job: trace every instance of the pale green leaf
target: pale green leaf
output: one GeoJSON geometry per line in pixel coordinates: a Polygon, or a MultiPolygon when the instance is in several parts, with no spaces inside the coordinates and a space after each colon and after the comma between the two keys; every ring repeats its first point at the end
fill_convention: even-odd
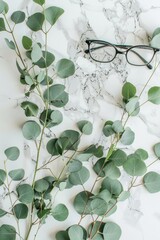
{"type": "Polygon", "coordinates": [[[34,192],[32,187],[28,184],[22,184],[18,186],[16,190],[17,190],[19,201],[26,204],[32,203],[34,196],[34,192]]]}
{"type": "Polygon", "coordinates": [[[156,143],[158,144],[155,144],[153,148],[155,154],[159,159],[160,157],[160,143],[156,143]]]}
{"type": "Polygon", "coordinates": [[[14,12],[13,12],[11,16],[11,20],[16,24],[22,23],[25,19],[25,13],[21,11],[16,11],[14,12]]]}
{"type": "Polygon", "coordinates": [[[7,174],[6,173],[3,169],[0,169],[0,185],[1,187],[4,183],[6,179],[7,174]]]}
{"type": "Polygon", "coordinates": [[[65,11],[61,8],[54,6],[52,6],[46,9],[45,10],[44,12],[46,20],[52,25],[54,25],[58,19],[64,12],[65,11]]]}
{"type": "Polygon", "coordinates": [[[104,240],[119,240],[121,236],[122,232],[120,227],[118,227],[120,226],[112,222],[107,222],[104,227],[103,232],[104,240]]]}
{"type": "Polygon", "coordinates": [[[38,107],[36,104],[28,101],[23,102],[21,103],[21,107],[24,109],[25,113],[25,114],[27,117],[31,116],[35,116],[33,117],[37,116],[39,108],[38,107]]]}
{"type": "Polygon", "coordinates": [[[29,17],[26,23],[29,28],[33,31],[37,31],[42,30],[42,28],[44,21],[45,18],[43,14],[39,12],[38,12],[36,13],[35,13],[29,17]]]}
{"type": "Polygon", "coordinates": [[[22,130],[23,136],[28,140],[36,140],[39,135],[40,135],[41,131],[41,129],[38,123],[34,121],[30,120],[31,121],[28,121],[23,125],[22,130]]]}
{"type": "Polygon", "coordinates": [[[4,24],[4,19],[2,18],[0,18],[0,31],[6,31],[5,22],[4,24]]]}
{"type": "Polygon", "coordinates": [[[144,176],[143,181],[143,183],[145,187],[148,191],[148,192],[153,193],[160,192],[160,174],[157,173],[152,171],[153,172],[149,172],[144,176]]]}
{"type": "Polygon", "coordinates": [[[7,158],[8,159],[12,161],[14,161],[18,159],[20,154],[20,152],[18,148],[16,147],[9,147],[11,148],[7,148],[4,152],[7,158]]]}
{"type": "Polygon", "coordinates": [[[23,47],[27,50],[31,49],[32,45],[32,39],[26,36],[23,36],[22,41],[23,47]]]}
{"type": "Polygon", "coordinates": [[[133,176],[141,176],[145,174],[147,170],[146,164],[141,159],[138,154],[132,154],[128,156],[127,160],[124,164],[123,166],[125,171],[130,175],[133,176]]]}
{"type": "Polygon", "coordinates": [[[61,78],[66,78],[73,75],[75,72],[75,66],[73,62],[71,60],[67,59],[62,59],[58,61],[55,67],[57,75],[61,78]]]}
{"type": "Polygon", "coordinates": [[[24,169],[17,169],[15,170],[11,170],[8,174],[11,178],[11,179],[15,181],[19,181],[22,180],[25,174],[25,173],[24,169]]]}
{"type": "Polygon", "coordinates": [[[159,86],[155,86],[151,88],[150,88],[148,92],[148,100],[154,104],[160,104],[160,87],[159,86]]]}
{"type": "Polygon", "coordinates": [[[52,212],[51,212],[53,217],[58,221],[65,221],[67,218],[69,214],[69,212],[67,208],[64,204],[58,204],[57,206],[53,208],[52,212]]]}
{"type": "Polygon", "coordinates": [[[91,122],[86,120],[84,120],[77,122],[77,125],[79,129],[82,133],[86,135],[90,135],[91,134],[93,130],[93,126],[91,122]]]}
{"type": "Polygon", "coordinates": [[[0,239],[3,240],[16,240],[16,230],[13,226],[4,224],[2,226],[1,224],[0,231],[0,239]]]}
{"type": "Polygon", "coordinates": [[[122,144],[127,145],[131,145],[133,142],[135,138],[135,133],[128,127],[127,127],[122,135],[120,140],[122,144]]]}
{"type": "Polygon", "coordinates": [[[135,87],[132,83],[128,82],[126,82],[123,86],[122,90],[122,94],[123,98],[127,100],[135,96],[136,92],[136,88],[135,87]]]}
{"type": "Polygon", "coordinates": [[[19,204],[14,205],[13,210],[15,215],[17,219],[23,219],[27,218],[28,212],[28,208],[25,204],[21,203],[17,203],[19,204]]]}

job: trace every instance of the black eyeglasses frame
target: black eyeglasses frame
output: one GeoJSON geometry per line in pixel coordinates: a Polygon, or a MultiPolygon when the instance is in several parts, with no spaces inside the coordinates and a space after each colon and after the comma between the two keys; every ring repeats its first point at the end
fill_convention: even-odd
{"type": "Polygon", "coordinates": [[[150,63],[151,63],[155,55],[160,49],[151,46],[145,45],[125,45],[113,44],[106,41],[100,40],[91,39],[87,39],[86,42],[88,46],[88,49],[86,50],[85,51],[86,54],[89,54],[92,59],[97,62],[104,63],[109,63],[113,61],[116,58],[117,54],[125,54],[126,59],[129,64],[135,66],[145,66],[149,68],[150,69],[154,68],[153,67],[150,63]],[[90,48],[91,43],[104,44],[111,46],[115,49],[115,55],[113,59],[109,61],[101,61],[93,58],[91,52],[91,51],[96,50],[99,48],[103,48],[106,45],[95,48],[90,48]],[[130,63],[127,56],[128,52],[132,50],[132,48],[134,48],[137,47],[141,49],[147,48],[148,49],[152,49],[154,52],[152,57],[150,61],[149,62],[144,59],[143,57],[136,53],[137,56],[145,63],[141,65],[130,63]],[[125,51],[119,51],[118,48],[128,49],[125,51]]]}

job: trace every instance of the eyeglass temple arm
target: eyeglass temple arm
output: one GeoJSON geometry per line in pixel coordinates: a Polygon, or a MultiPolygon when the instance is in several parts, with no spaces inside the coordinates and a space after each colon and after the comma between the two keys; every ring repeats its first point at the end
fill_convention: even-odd
{"type": "MultiPolygon", "coordinates": [[[[139,54],[133,50],[130,50],[133,52],[146,64],[147,68],[151,69],[154,67],[150,64],[147,64],[147,61],[139,54]]],[[[106,47],[106,45],[102,46],[101,46],[93,48],[90,49],[92,51],[94,51],[98,49],[106,47]]],[[[126,46],[126,47],[122,45],[114,45],[121,48],[125,48],[126,49],[128,47],[132,47],[130,46],[126,46]]],[[[87,54],[89,53],[89,48],[88,50],[87,48],[84,52],[87,54]]]]}

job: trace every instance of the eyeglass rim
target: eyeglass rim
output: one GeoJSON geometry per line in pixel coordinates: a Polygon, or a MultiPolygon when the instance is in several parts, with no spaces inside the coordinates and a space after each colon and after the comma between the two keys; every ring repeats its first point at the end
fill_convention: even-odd
{"type": "Polygon", "coordinates": [[[129,47],[128,48],[126,51],[126,59],[129,64],[135,66],[146,66],[151,63],[156,53],[156,52],[160,51],[160,49],[158,48],[153,47],[148,45],[127,45],[113,44],[109,42],[102,40],[91,39],[87,39],[86,42],[88,46],[88,50],[84,51],[87,53],[89,53],[90,56],[94,61],[102,63],[109,63],[113,61],[116,57],[117,53],[119,52],[117,48],[119,46],[129,47]],[[114,48],[116,52],[115,53],[114,59],[113,57],[112,60],[108,61],[101,61],[93,58],[90,50],[90,45],[92,42],[99,43],[106,43],[114,48]],[[129,51],[133,48],[135,48],[136,47],[143,48],[145,47],[149,49],[152,49],[154,51],[153,54],[153,55],[150,61],[145,63],[141,65],[130,63],[130,61],[129,61],[127,56],[128,52],[129,51]]]}
{"type": "Polygon", "coordinates": [[[102,63],[107,63],[111,62],[115,59],[117,54],[117,50],[115,46],[113,44],[106,41],[101,40],[87,39],[86,42],[88,45],[88,52],[90,56],[94,61],[102,63]],[[115,50],[115,54],[114,58],[111,59],[113,60],[107,61],[101,61],[93,58],[91,53],[90,46],[90,44],[93,42],[102,43],[106,43],[113,47],[115,50]]]}
{"type": "Polygon", "coordinates": [[[146,66],[151,63],[156,53],[156,52],[160,51],[160,49],[152,47],[153,46],[143,45],[137,45],[130,47],[126,52],[126,59],[129,64],[135,66],[146,66]],[[133,48],[137,48],[135,47],[142,49],[144,48],[153,50],[153,54],[151,60],[146,62],[147,63],[141,64],[134,64],[129,61],[128,56],[128,52],[133,48]]]}

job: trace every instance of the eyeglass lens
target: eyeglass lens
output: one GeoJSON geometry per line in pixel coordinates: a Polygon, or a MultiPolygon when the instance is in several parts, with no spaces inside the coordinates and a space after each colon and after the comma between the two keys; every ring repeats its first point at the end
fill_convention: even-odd
{"type": "Polygon", "coordinates": [[[127,53],[126,58],[127,56],[127,61],[131,64],[140,66],[147,65],[145,64],[150,63],[154,55],[154,51],[153,49],[148,47],[149,48],[145,47],[140,47],[136,46],[138,47],[134,47],[130,49],[127,53]]]}
{"type": "Polygon", "coordinates": [[[101,43],[91,42],[90,47],[90,54],[93,59],[97,61],[104,62],[109,62],[111,61],[115,58],[116,54],[116,50],[112,45],[106,44],[101,43]]]}

